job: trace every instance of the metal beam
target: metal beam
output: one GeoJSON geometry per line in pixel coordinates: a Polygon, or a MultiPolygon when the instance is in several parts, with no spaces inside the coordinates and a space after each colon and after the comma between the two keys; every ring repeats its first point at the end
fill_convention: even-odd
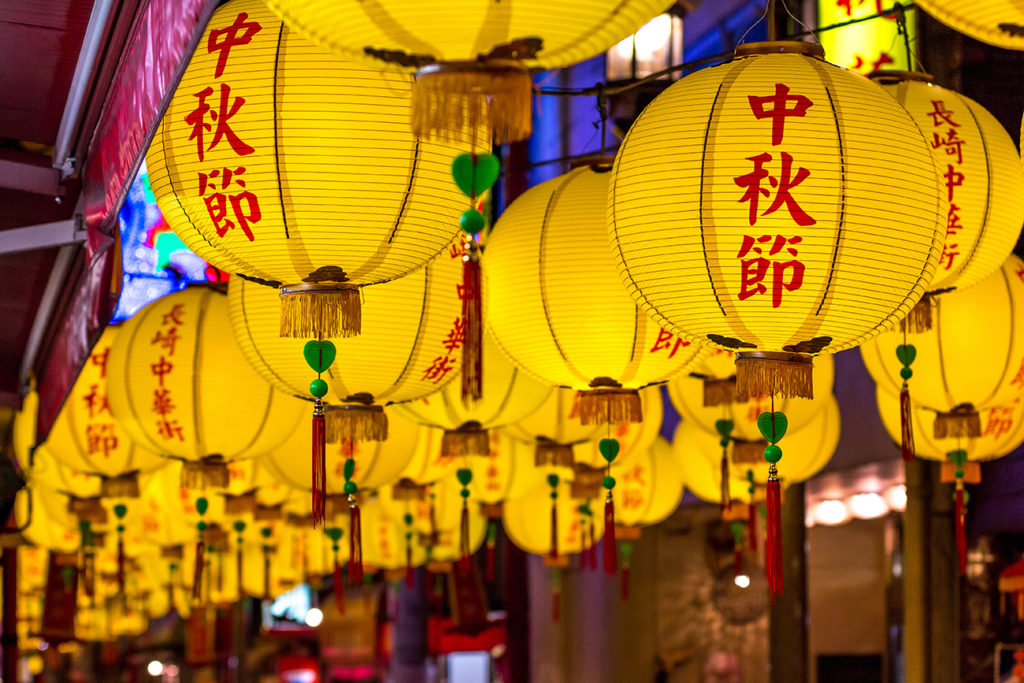
{"type": "Polygon", "coordinates": [[[65,192],[61,180],[60,173],[57,169],[4,159],[0,159],[0,187],[51,196],[62,196],[65,192]]]}
{"type": "MultiPolygon", "coordinates": [[[[60,248],[52,268],[31,328],[19,370],[20,385],[23,389],[28,386],[30,372],[34,366],[44,332],[51,320],[58,295],[64,287],[73,264],[75,255],[78,250],[76,246],[66,244],[60,248]]],[[[5,233],[0,232],[0,238],[5,233]]]]}
{"type": "Polygon", "coordinates": [[[84,242],[86,237],[86,231],[80,227],[80,219],[70,219],[61,221],[17,228],[0,231],[0,254],[8,254],[40,249],[60,247],[84,242]]]}

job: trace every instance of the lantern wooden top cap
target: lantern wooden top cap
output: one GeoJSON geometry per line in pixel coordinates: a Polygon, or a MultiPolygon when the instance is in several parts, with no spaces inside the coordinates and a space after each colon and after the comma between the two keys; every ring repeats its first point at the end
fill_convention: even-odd
{"type": "Polygon", "coordinates": [[[930,83],[934,82],[934,76],[930,74],[922,72],[895,70],[876,70],[867,76],[872,80],[883,84],[900,82],[901,81],[916,81],[930,83]]]}
{"type": "Polygon", "coordinates": [[[600,172],[609,170],[613,167],[615,158],[614,155],[594,155],[579,158],[571,162],[571,168],[574,169],[583,166],[590,166],[592,170],[600,172]]]}
{"type": "Polygon", "coordinates": [[[737,47],[735,51],[735,57],[745,57],[757,55],[776,54],[797,54],[824,59],[824,51],[820,44],[800,41],[765,41],[744,44],[737,47]]]}

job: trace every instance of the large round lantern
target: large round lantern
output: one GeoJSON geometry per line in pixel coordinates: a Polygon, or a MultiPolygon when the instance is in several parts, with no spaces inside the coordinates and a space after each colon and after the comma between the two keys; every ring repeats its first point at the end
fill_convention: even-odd
{"type": "Polygon", "coordinates": [[[548,383],[580,390],[579,417],[584,424],[634,422],[641,420],[637,389],[664,381],[683,370],[702,352],[702,348],[659,328],[624,290],[607,243],[605,212],[612,159],[599,159],[527,191],[506,209],[488,239],[486,258],[489,303],[488,320],[496,341],[519,365],[548,383]]]}
{"type": "Polygon", "coordinates": [[[503,526],[510,540],[519,548],[529,553],[548,557],[557,564],[560,558],[585,550],[600,541],[605,531],[604,521],[600,515],[593,515],[589,527],[592,532],[584,534],[581,521],[580,500],[572,498],[570,484],[563,480],[552,491],[550,485],[544,484],[536,488],[528,495],[506,502],[503,511],[503,526]],[[557,508],[555,513],[548,512],[552,506],[557,508]]]}
{"type": "Polygon", "coordinates": [[[481,0],[448,0],[431,4],[428,12],[417,0],[389,0],[368,5],[354,0],[272,0],[270,4],[293,26],[346,58],[375,59],[379,68],[389,67],[387,71],[418,71],[413,127],[419,132],[441,131],[443,135],[466,119],[488,122],[498,143],[528,138],[531,125],[531,71],[563,67],[601,53],[640,27],[670,4],[664,0],[559,0],[515,6],[481,0]]]}
{"type": "MultiPolygon", "coordinates": [[[[931,281],[941,252],[947,219],[946,190],[927,141],[909,114],[877,84],[824,61],[820,45],[787,42],[743,45],[730,63],[694,72],[670,87],[645,109],[624,140],[613,171],[608,206],[609,232],[621,275],[631,293],[662,326],[688,340],[737,352],[737,400],[753,396],[812,397],[812,357],[856,346],[905,317],[931,281]]],[[[769,484],[769,587],[773,594],[781,589],[780,502],[777,476],[769,484]]],[[[783,454],[777,442],[786,431],[785,415],[771,409],[763,419],[773,461],[783,454]]]]}
{"type": "Polygon", "coordinates": [[[931,75],[920,73],[878,71],[871,75],[903,105],[926,134],[944,181],[949,208],[946,226],[946,242],[928,292],[905,321],[911,331],[923,331],[929,326],[932,295],[954,288],[963,289],[980,281],[996,270],[1011,252],[1024,221],[1024,204],[1014,199],[1024,195],[1024,177],[1019,164],[1016,146],[1002,125],[983,107],[969,98],[931,83],[931,75]]]}
{"type": "Polygon", "coordinates": [[[190,288],[154,301],[126,323],[112,345],[108,359],[109,403],[117,422],[134,442],[163,456],[186,461],[182,480],[189,486],[227,486],[228,471],[224,461],[262,455],[285,440],[298,423],[303,404],[275,390],[251,369],[231,332],[226,296],[210,288],[190,288]]]}
{"type": "Polygon", "coordinates": [[[412,273],[441,252],[456,235],[465,200],[449,175],[451,158],[473,146],[420,140],[410,130],[412,79],[408,74],[378,71],[346,63],[286,26],[260,0],[235,0],[216,9],[161,122],[147,156],[150,182],[166,221],[190,249],[216,267],[281,290],[281,334],[321,339],[359,333],[360,287],[394,279],[412,273]]]}
{"type": "Polygon", "coordinates": [[[486,430],[514,423],[538,410],[553,389],[550,385],[540,382],[514,365],[503,353],[490,335],[484,334],[483,355],[487,368],[481,400],[464,404],[459,389],[452,383],[439,392],[415,401],[396,406],[396,411],[421,424],[446,430],[441,446],[441,457],[469,455],[488,455],[490,449],[486,430]]]}
{"type": "Polygon", "coordinates": [[[118,424],[111,411],[109,399],[108,362],[113,341],[119,333],[120,327],[108,327],[92,350],[45,443],[38,446],[37,453],[44,452],[50,455],[59,463],[79,472],[101,477],[103,496],[139,496],[138,474],[151,471],[166,464],[166,460],[153,451],[136,444],[118,424]]]}
{"type": "Polygon", "coordinates": [[[1014,0],[981,0],[977,2],[965,3],[959,0],[923,0],[918,4],[926,12],[951,28],[977,40],[1007,49],[1024,50],[1024,7],[1014,0]]]}

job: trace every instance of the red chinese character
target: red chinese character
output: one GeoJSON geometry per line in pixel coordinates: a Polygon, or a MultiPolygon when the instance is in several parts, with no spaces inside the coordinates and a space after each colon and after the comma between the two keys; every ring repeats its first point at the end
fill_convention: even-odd
{"type": "Polygon", "coordinates": [[[736,258],[742,259],[753,252],[757,257],[742,261],[742,272],[741,291],[738,296],[741,301],[752,296],[765,293],[768,289],[762,283],[771,265],[773,274],[772,307],[780,307],[783,290],[794,291],[802,286],[805,267],[803,263],[795,259],[786,261],[770,261],[762,255],[763,249],[756,244],[773,243],[767,256],[779,255],[783,248],[793,257],[797,256],[797,248],[784,246],[788,244],[795,245],[803,241],[799,235],[788,239],[780,235],[773,237],[767,234],[757,238],[746,235],[736,258]],[[792,270],[791,274],[787,282],[786,272],[792,270]]]}
{"type": "MultiPolygon", "coordinates": [[[[882,68],[886,65],[894,62],[893,58],[886,52],[880,52],[878,58],[870,62],[870,71],[876,71],[882,68]]],[[[865,57],[859,54],[854,54],[855,59],[853,64],[850,68],[855,71],[859,71],[863,69],[867,63],[865,57]]]]}
{"type": "Polygon", "coordinates": [[[943,121],[947,124],[954,127],[961,126],[952,119],[953,112],[946,109],[944,101],[940,100],[934,100],[930,102],[933,106],[933,111],[926,113],[933,118],[933,125],[937,127],[943,125],[943,121]]]}
{"type": "Polygon", "coordinates": [[[117,449],[118,445],[118,439],[114,424],[110,423],[91,423],[86,425],[85,433],[86,437],[86,449],[88,455],[94,455],[102,453],[105,458],[109,458],[111,452],[117,449]]]}
{"type": "Polygon", "coordinates": [[[952,164],[947,164],[947,171],[944,175],[948,193],[948,201],[952,202],[955,188],[962,185],[965,177],[963,173],[957,172],[952,164]]]}
{"type": "Polygon", "coordinates": [[[749,202],[748,220],[751,226],[757,223],[760,196],[769,197],[771,193],[767,188],[762,187],[762,181],[767,180],[770,187],[777,190],[775,197],[769,208],[759,215],[764,216],[770,215],[784,205],[797,225],[804,226],[814,225],[816,221],[802,209],[793,197],[790,191],[810,176],[809,170],[803,167],[798,168],[795,178],[791,178],[793,157],[783,151],[780,156],[781,166],[781,177],[777,179],[769,174],[763,165],[773,160],[770,153],[763,153],[747,159],[755,164],[752,172],[734,178],[734,183],[746,191],[738,203],[749,202]]]}
{"type": "Polygon", "coordinates": [[[643,469],[640,465],[635,465],[623,476],[623,480],[628,483],[635,484],[642,487],[646,485],[646,481],[643,475],[643,469]]]}
{"type": "MultiPolygon", "coordinates": [[[[852,17],[852,12],[854,7],[859,7],[865,4],[865,0],[836,0],[836,6],[844,10],[847,17],[852,17]]],[[[883,12],[882,4],[882,0],[873,0],[875,14],[879,14],[883,12]]]]}
{"type": "Polygon", "coordinates": [[[450,258],[455,259],[460,259],[466,255],[466,248],[465,244],[461,241],[460,241],[451,245],[449,251],[450,258]]]}
{"type": "Polygon", "coordinates": [[[88,413],[90,419],[91,419],[103,413],[111,414],[107,397],[100,389],[100,384],[91,384],[89,393],[83,397],[88,413]]]}
{"type": "Polygon", "coordinates": [[[625,490],[623,494],[623,504],[625,509],[638,509],[642,507],[644,500],[643,494],[641,490],[631,488],[625,490]]]}
{"type": "Polygon", "coordinates": [[[940,265],[945,261],[944,270],[952,270],[954,258],[960,255],[960,251],[955,251],[958,247],[958,243],[951,243],[947,241],[944,245],[943,252],[940,258],[940,265]]]}
{"type": "Polygon", "coordinates": [[[157,430],[160,437],[166,440],[171,440],[176,437],[180,441],[184,442],[182,428],[178,423],[177,419],[170,419],[164,418],[157,421],[157,430]]]}
{"type": "Polygon", "coordinates": [[[659,329],[658,337],[654,345],[649,352],[652,353],[662,350],[671,348],[668,358],[672,359],[679,349],[690,345],[690,342],[685,341],[681,338],[677,338],[671,333],[663,329],[659,329]],[[673,339],[675,339],[675,343],[671,344],[673,339]]]}
{"type": "Polygon", "coordinates": [[[947,236],[956,235],[958,231],[963,228],[960,217],[958,213],[961,208],[955,204],[950,204],[947,219],[947,226],[946,228],[947,236]]]}
{"type": "Polygon", "coordinates": [[[154,390],[154,398],[152,407],[152,411],[156,414],[164,416],[174,412],[176,407],[172,399],[170,390],[159,388],[154,390]]]}
{"type": "Polygon", "coordinates": [[[436,384],[440,383],[446,375],[454,369],[455,365],[454,359],[449,356],[439,356],[434,359],[432,363],[423,375],[423,380],[427,381],[431,381],[436,384]]]}
{"type": "Polygon", "coordinates": [[[90,362],[94,365],[100,368],[100,379],[105,379],[106,373],[107,362],[109,355],[110,348],[108,347],[101,353],[93,353],[90,357],[90,362]]]}
{"type": "Polygon", "coordinates": [[[262,216],[257,196],[248,190],[229,196],[224,192],[233,181],[244,190],[246,182],[239,177],[245,173],[245,167],[238,167],[233,171],[227,168],[199,174],[200,186],[200,194],[203,198],[210,218],[213,222],[218,236],[223,237],[237,225],[228,216],[229,202],[235,220],[249,241],[254,241],[254,236],[249,226],[260,221],[262,216]],[[218,176],[221,180],[220,191],[206,196],[207,189],[217,189],[215,180],[218,176]]]}
{"type": "Polygon", "coordinates": [[[782,142],[784,135],[785,118],[789,116],[803,117],[809,107],[813,105],[812,101],[804,95],[789,95],[789,87],[778,82],[775,86],[775,94],[770,96],[748,96],[748,101],[756,119],[771,118],[772,122],[772,145],[776,146],[782,142]],[[792,108],[786,107],[789,102],[794,103],[792,108]],[[773,105],[771,109],[764,108],[769,104],[773,105]]]}
{"type": "Polygon", "coordinates": [[[219,79],[224,70],[230,49],[235,46],[248,44],[254,35],[262,29],[261,25],[255,21],[247,22],[248,14],[243,12],[238,14],[233,24],[227,27],[211,30],[208,40],[208,53],[219,51],[214,77],[219,79]]]}
{"type": "Polygon", "coordinates": [[[962,164],[962,145],[966,142],[959,138],[955,128],[949,128],[945,139],[938,133],[933,133],[933,141],[932,146],[934,150],[943,147],[948,155],[955,155],[957,164],[962,164]]]}
{"type": "Polygon", "coordinates": [[[168,355],[173,356],[175,351],[176,343],[181,337],[177,332],[177,327],[172,326],[165,331],[158,331],[151,341],[151,345],[159,345],[166,351],[168,355]]]}
{"type": "MultiPolygon", "coordinates": [[[[1016,384],[1018,391],[1024,390],[1024,359],[1023,357],[1020,366],[1015,376],[1010,382],[1011,386],[1016,384]]],[[[1024,281],[1024,269],[1022,269],[1016,274],[1024,281]]]]}
{"type": "Polygon", "coordinates": [[[988,411],[988,419],[985,428],[983,432],[983,436],[990,436],[994,438],[998,438],[1012,429],[1014,421],[1013,409],[1009,406],[999,406],[993,408],[988,411]]]}
{"type": "Polygon", "coordinates": [[[161,356],[158,362],[151,365],[151,373],[158,377],[159,386],[163,387],[165,375],[169,373],[173,370],[173,364],[169,362],[162,356],[161,356]]]}
{"type": "Polygon", "coordinates": [[[183,119],[192,129],[189,140],[196,140],[198,157],[201,162],[205,159],[205,153],[214,149],[222,139],[226,139],[234,152],[240,156],[252,154],[255,150],[239,138],[233,131],[228,122],[245,102],[245,98],[237,96],[229,104],[230,86],[221,82],[219,107],[215,112],[206,99],[214,93],[213,87],[208,87],[193,95],[200,101],[196,108],[183,119]],[[208,146],[204,145],[205,133],[213,130],[213,139],[208,146]],[[207,114],[217,127],[206,121],[207,114]]]}
{"type": "Polygon", "coordinates": [[[455,320],[452,327],[444,341],[442,342],[446,350],[450,352],[461,347],[465,340],[465,336],[463,319],[460,317],[455,320]]]}
{"type": "Polygon", "coordinates": [[[161,326],[174,325],[182,325],[183,321],[184,305],[180,303],[175,303],[169,312],[162,315],[161,326]]]}

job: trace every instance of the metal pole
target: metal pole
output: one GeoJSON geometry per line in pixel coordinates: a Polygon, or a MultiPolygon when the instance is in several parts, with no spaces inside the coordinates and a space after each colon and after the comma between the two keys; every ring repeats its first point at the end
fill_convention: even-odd
{"type": "Polygon", "coordinates": [[[806,546],[806,526],[805,484],[799,483],[788,486],[782,508],[783,594],[778,596],[770,611],[770,658],[771,670],[770,679],[772,683],[804,683],[809,680],[808,669],[808,629],[806,546]]]}

